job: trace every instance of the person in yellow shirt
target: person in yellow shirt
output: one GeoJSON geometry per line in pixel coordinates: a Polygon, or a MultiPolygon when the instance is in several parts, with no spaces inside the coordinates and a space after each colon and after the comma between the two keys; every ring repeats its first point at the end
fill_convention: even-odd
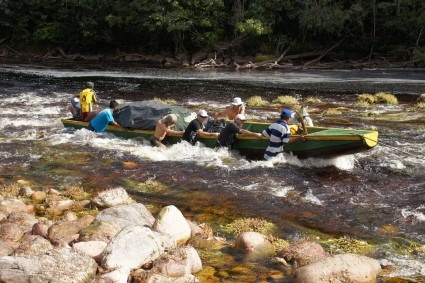
{"type": "Polygon", "coordinates": [[[95,91],[93,90],[94,86],[95,85],[91,82],[87,82],[86,87],[79,95],[80,99],[81,109],[81,120],[84,121],[88,121],[89,114],[93,111],[93,106],[98,102],[95,91]]]}

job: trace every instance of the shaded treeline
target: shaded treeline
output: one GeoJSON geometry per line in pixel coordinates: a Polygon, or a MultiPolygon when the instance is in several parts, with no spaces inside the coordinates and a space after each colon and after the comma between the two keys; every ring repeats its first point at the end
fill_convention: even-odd
{"type": "Polygon", "coordinates": [[[199,50],[205,50],[236,55],[256,55],[263,54],[278,56],[290,47],[290,55],[327,49],[340,41],[338,46],[327,56],[332,60],[367,60],[385,57],[389,60],[422,62],[425,58],[425,1],[421,0],[184,0],[0,0],[0,44],[5,47],[39,51],[60,47],[68,53],[76,52],[85,53],[108,53],[118,50],[125,52],[136,52],[148,54],[164,53],[174,55],[183,52],[193,53],[199,50]]]}

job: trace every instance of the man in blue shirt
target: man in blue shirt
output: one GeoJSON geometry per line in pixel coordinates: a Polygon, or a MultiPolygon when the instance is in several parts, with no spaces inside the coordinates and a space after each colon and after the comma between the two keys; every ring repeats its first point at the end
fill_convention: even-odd
{"type": "Polygon", "coordinates": [[[281,111],[279,120],[272,124],[266,129],[261,133],[270,139],[269,144],[263,157],[267,160],[278,155],[279,153],[283,152],[284,145],[292,142],[296,140],[304,140],[304,136],[300,135],[297,139],[290,139],[290,130],[288,126],[289,121],[292,115],[292,113],[289,109],[285,109],[281,111]]]}
{"type": "Polygon", "coordinates": [[[115,121],[113,117],[113,112],[118,106],[118,105],[117,101],[113,100],[110,103],[109,108],[102,111],[93,119],[90,122],[87,128],[88,130],[100,133],[103,133],[108,125],[109,124],[111,124],[117,127],[124,128],[116,122],[115,121]]]}

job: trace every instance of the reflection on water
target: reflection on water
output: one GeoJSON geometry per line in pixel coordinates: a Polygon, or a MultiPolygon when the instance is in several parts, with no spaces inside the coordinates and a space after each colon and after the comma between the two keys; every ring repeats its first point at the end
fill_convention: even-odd
{"type": "MultiPolygon", "coordinates": [[[[2,90],[0,94],[0,182],[24,179],[32,181],[35,188],[54,187],[59,189],[71,184],[94,190],[116,186],[125,186],[141,202],[158,206],[174,204],[188,216],[217,225],[224,224],[238,217],[263,217],[282,227],[281,238],[301,239],[317,232],[338,236],[351,236],[385,243],[398,236],[425,244],[425,198],[423,193],[425,166],[423,151],[425,140],[423,124],[410,121],[408,130],[405,123],[395,123],[391,120],[359,119],[359,112],[371,110],[357,109],[340,117],[312,116],[321,124],[338,127],[344,118],[350,126],[379,129],[382,144],[367,152],[328,160],[311,158],[300,160],[292,155],[283,155],[268,161],[258,160],[247,160],[237,153],[222,149],[215,150],[198,145],[194,147],[184,143],[174,145],[164,150],[150,147],[148,143],[140,139],[123,140],[107,133],[100,135],[84,130],[65,130],[58,118],[69,115],[65,107],[71,95],[79,91],[84,79],[94,80],[102,101],[101,107],[106,107],[108,99],[116,94],[128,101],[156,97],[174,97],[181,103],[197,106],[209,101],[208,107],[218,106],[239,94],[244,98],[255,95],[279,96],[291,84],[294,88],[311,89],[311,83],[324,82],[324,92],[314,91],[328,103],[340,104],[348,100],[347,108],[357,98],[344,92],[345,84],[339,92],[332,92],[340,83],[358,81],[360,87],[373,88],[382,83],[387,87],[402,84],[397,90],[413,92],[424,85],[423,77],[416,73],[394,73],[390,79],[380,71],[356,72],[281,73],[229,72],[202,72],[167,70],[142,70],[137,73],[124,71],[54,70],[43,68],[4,68],[0,69],[2,90]],[[167,184],[167,190],[154,192],[140,192],[137,185],[149,180],[167,184]],[[383,229],[387,225],[398,227],[389,233],[383,229]],[[394,147],[411,154],[396,151],[394,147]]],[[[378,118],[387,112],[404,111],[405,105],[385,106],[375,110],[378,118]]],[[[266,117],[274,114],[255,109],[255,117],[266,117]]],[[[425,113],[415,112],[415,119],[420,119],[425,113]]],[[[420,269],[405,269],[417,275],[420,269]]]]}

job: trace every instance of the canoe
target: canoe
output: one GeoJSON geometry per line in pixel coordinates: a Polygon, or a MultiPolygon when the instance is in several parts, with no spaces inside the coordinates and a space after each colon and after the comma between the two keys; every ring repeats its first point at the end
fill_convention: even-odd
{"type": "MultiPolygon", "coordinates": [[[[376,146],[378,142],[378,132],[371,130],[362,130],[335,128],[317,127],[307,127],[308,133],[305,137],[305,141],[297,141],[287,145],[284,148],[285,152],[291,153],[301,158],[316,157],[329,158],[342,155],[362,152],[370,149],[376,146]]],[[[259,140],[253,137],[246,136],[242,134],[238,136],[233,148],[237,150],[242,154],[251,157],[261,158],[268,144],[269,139],[264,137],[259,140]]],[[[105,131],[124,138],[132,138],[141,137],[147,140],[153,135],[154,131],[150,130],[127,130],[109,125],[105,131]]],[[[61,119],[64,126],[67,128],[79,129],[88,127],[88,122],[77,121],[70,118],[61,119]]],[[[255,132],[261,132],[270,125],[269,123],[255,122],[247,122],[242,128],[255,132]]],[[[182,135],[170,135],[163,142],[167,144],[174,144],[180,142],[182,135]]],[[[208,147],[214,147],[216,138],[208,137],[210,138],[200,138],[199,141],[208,147]]],[[[291,131],[297,132],[297,125],[291,125],[291,131]]],[[[290,136],[299,136],[296,134],[290,136]]]]}

